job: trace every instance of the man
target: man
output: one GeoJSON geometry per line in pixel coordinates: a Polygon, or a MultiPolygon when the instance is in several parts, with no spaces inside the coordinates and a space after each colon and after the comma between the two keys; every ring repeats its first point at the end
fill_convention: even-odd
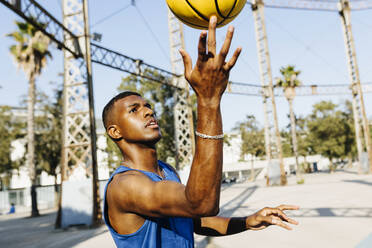
{"type": "Polygon", "coordinates": [[[208,35],[205,31],[201,32],[198,48],[198,58],[194,69],[190,57],[184,50],[180,51],[184,62],[186,79],[194,90],[197,97],[197,111],[196,148],[188,180],[186,186],[180,183],[177,173],[169,165],[157,160],[155,144],[161,139],[161,133],[151,106],[138,94],[133,92],[123,92],[112,99],[105,107],[103,113],[103,121],[108,135],[116,143],[123,155],[123,164],[112,175],[106,187],[105,196],[104,217],[113,238],[118,247],[168,247],[177,248],[194,247],[193,232],[204,235],[227,235],[249,230],[259,230],[271,225],[277,225],[287,229],[291,229],[285,222],[296,224],[298,223],[284,215],[283,210],[299,209],[298,207],[283,205],[276,208],[265,208],[250,216],[239,218],[230,218],[218,217],[222,167],[222,154],[223,142],[222,125],[220,109],[220,100],[226,88],[230,71],[238,58],[242,48],[237,48],[231,59],[225,62],[230,46],[233,34],[233,27],[229,27],[220,53],[216,53],[216,41],[215,32],[217,18],[213,16],[210,20],[208,35]]]}
{"type": "Polygon", "coordinates": [[[15,204],[13,203],[11,203],[10,209],[8,213],[6,214],[14,214],[15,212],[15,204]]]}

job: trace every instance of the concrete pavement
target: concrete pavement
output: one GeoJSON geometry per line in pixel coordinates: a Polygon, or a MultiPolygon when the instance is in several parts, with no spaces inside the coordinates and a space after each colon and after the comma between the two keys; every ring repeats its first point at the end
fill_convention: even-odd
{"type": "MultiPolygon", "coordinates": [[[[286,213],[301,223],[297,226],[293,226],[292,232],[275,226],[259,231],[249,231],[228,237],[210,238],[210,247],[274,247],[278,248],[297,247],[355,247],[372,233],[372,175],[358,175],[350,171],[346,172],[307,174],[304,185],[296,185],[294,177],[290,178],[289,187],[263,187],[261,183],[255,184],[235,185],[223,192],[221,216],[225,213],[235,216],[243,216],[248,215],[266,206],[277,206],[283,203],[299,205],[301,210],[286,213]],[[238,200],[240,195],[250,187],[253,192],[248,198],[238,200]]],[[[368,247],[372,247],[370,242],[368,247]]]]}
{"type": "MultiPolygon", "coordinates": [[[[372,175],[358,175],[352,170],[338,171],[332,174],[326,173],[305,174],[305,184],[298,185],[294,176],[289,177],[288,187],[266,187],[264,181],[231,184],[223,186],[221,196],[221,216],[246,216],[266,206],[276,206],[283,203],[299,205],[301,209],[297,211],[289,212],[287,214],[301,223],[297,226],[293,226],[294,230],[290,231],[276,227],[272,227],[259,231],[249,231],[231,236],[207,238],[196,235],[196,247],[274,247],[278,248],[299,247],[337,247],[341,248],[356,247],[364,240],[367,245],[362,247],[372,247],[372,203],[372,175]]],[[[71,228],[67,230],[53,230],[55,211],[51,211],[38,218],[28,218],[27,215],[0,216],[0,247],[18,248],[51,247],[56,248],[73,247],[78,248],[115,247],[110,235],[104,226],[95,229],[81,228],[71,228]]]]}

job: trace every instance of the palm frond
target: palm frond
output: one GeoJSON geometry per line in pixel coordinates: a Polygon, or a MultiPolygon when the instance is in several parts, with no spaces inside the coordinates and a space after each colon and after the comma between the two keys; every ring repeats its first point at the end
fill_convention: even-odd
{"type": "Polygon", "coordinates": [[[282,78],[278,78],[276,81],[276,86],[284,88],[291,87],[297,87],[301,85],[301,81],[297,79],[297,76],[302,72],[298,70],[295,70],[295,66],[293,65],[289,65],[284,67],[284,66],[280,68],[280,73],[282,74],[282,78]]]}
{"type": "MultiPolygon", "coordinates": [[[[16,23],[18,30],[13,33],[6,35],[13,38],[16,42],[16,44],[9,47],[11,53],[16,63],[18,68],[22,68],[29,79],[33,75],[37,75],[41,73],[42,68],[46,66],[47,62],[47,57],[52,58],[50,51],[48,49],[50,42],[49,37],[45,36],[42,32],[38,30],[31,24],[26,22],[22,22],[16,21],[16,23]]],[[[47,26],[44,24],[40,23],[40,26],[47,26]]]]}

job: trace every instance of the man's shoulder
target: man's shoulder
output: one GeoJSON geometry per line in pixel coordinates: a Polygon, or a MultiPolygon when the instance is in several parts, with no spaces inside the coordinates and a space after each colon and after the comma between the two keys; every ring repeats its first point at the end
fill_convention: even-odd
{"type": "Polygon", "coordinates": [[[128,170],[118,173],[113,176],[111,181],[108,185],[108,189],[112,189],[110,190],[118,188],[122,190],[124,188],[131,187],[129,186],[134,186],[138,183],[139,183],[143,180],[147,179],[146,174],[145,176],[142,172],[135,170],[128,170]]]}

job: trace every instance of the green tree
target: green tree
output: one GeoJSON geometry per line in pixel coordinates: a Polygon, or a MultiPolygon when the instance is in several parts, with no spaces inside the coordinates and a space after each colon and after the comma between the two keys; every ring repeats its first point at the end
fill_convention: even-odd
{"type": "Polygon", "coordinates": [[[296,130],[298,145],[298,152],[299,156],[303,156],[306,160],[306,156],[313,154],[312,151],[311,145],[307,137],[308,136],[307,123],[307,119],[301,116],[296,118],[296,130]]]}
{"type": "Polygon", "coordinates": [[[296,174],[299,178],[300,174],[298,158],[298,146],[297,141],[296,128],[295,117],[293,109],[293,101],[296,94],[295,88],[301,85],[301,80],[300,82],[297,78],[301,71],[295,70],[295,66],[291,65],[286,66],[280,69],[280,73],[282,74],[282,78],[278,78],[276,81],[276,86],[283,88],[284,93],[287,100],[288,100],[290,113],[291,132],[292,138],[292,144],[293,152],[295,156],[296,166],[296,174]]]}
{"type": "Polygon", "coordinates": [[[41,108],[42,114],[36,116],[36,127],[35,142],[36,154],[37,176],[43,171],[54,177],[55,183],[55,191],[57,194],[57,175],[58,177],[57,169],[61,161],[62,140],[63,114],[63,102],[62,98],[63,90],[61,89],[56,90],[54,99],[51,102],[46,95],[44,95],[41,104],[41,108]]]}
{"type": "Polygon", "coordinates": [[[310,142],[312,147],[316,153],[320,154],[328,158],[330,162],[330,172],[334,171],[335,167],[333,163],[333,159],[342,159],[348,156],[348,154],[352,152],[352,147],[354,140],[352,129],[344,112],[337,110],[337,106],[333,103],[329,101],[323,101],[313,105],[312,113],[309,117],[307,124],[309,131],[308,141],[310,142]]]}
{"type": "Polygon", "coordinates": [[[23,132],[24,126],[17,119],[12,117],[11,108],[7,106],[0,106],[0,137],[1,135],[0,144],[0,160],[1,190],[5,188],[9,187],[10,180],[13,173],[13,170],[18,169],[22,161],[13,161],[11,157],[12,147],[12,142],[17,139],[23,138],[23,132]]]}
{"type": "Polygon", "coordinates": [[[265,154],[265,147],[264,130],[259,127],[258,123],[253,115],[247,115],[244,121],[238,123],[234,129],[239,131],[242,140],[241,151],[241,155],[242,159],[245,155],[251,154],[251,180],[253,181],[255,177],[254,168],[254,158],[264,156],[265,154]]]}
{"type": "Polygon", "coordinates": [[[36,176],[34,156],[35,151],[34,134],[34,118],[35,96],[35,81],[37,76],[41,74],[42,69],[46,66],[48,57],[51,58],[51,54],[48,49],[50,42],[49,38],[39,31],[32,25],[28,23],[15,21],[18,28],[18,30],[7,35],[12,38],[13,38],[16,44],[10,47],[10,52],[14,59],[18,67],[24,71],[29,82],[28,99],[27,133],[27,161],[29,170],[30,178],[32,182],[31,190],[32,208],[31,217],[38,216],[39,212],[37,207],[36,186],[36,176]]]}
{"type": "MultiPolygon", "coordinates": [[[[299,166],[300,173],[304,172],[310,172],[310,167],[306,160],[306,157],[311,154],[314,154],[310,141],[308,137],[307,123],[307,119],[302,117],[297,117],[295,121],[296,125],[296,135],[297,141],[298,157],[303,156],[305,162],[299,166]]],[[[281,135],[283,142],[283,152],[284,156],[289,157],[294,156],[293,147],[293,141],[291,133],[291,125],[287,125],[287,129],[282,130],[281,135]]],[[[299,181],[303,180],[303,178],[299,178],[299,181]]]]}
{"type": "MultiPolygon", "coordinates": [[[[281,139],[282,143],[283,157],[292,157],[293,155],[292,141],[290,131],[289,131],[286,129],[282,129],[280,132],[281,139]]],[[[290,126],[287,127],[290,128],[290,126]]]]}
{"type": "Polygon", "coordinates": [[[349,165],[353,164],[352,163],[352,161],[357,155],[357,150],[355,132],[355,126],[353,114],[352,102],[348,100],[345,100],[343,104],[344,108],[344,111],[342,111],[342,116],[344,120],[348,125],[351,131],[347,133],[347,142],[345,145],[345,156],[347,156],[349,161],[349,165]]]}

